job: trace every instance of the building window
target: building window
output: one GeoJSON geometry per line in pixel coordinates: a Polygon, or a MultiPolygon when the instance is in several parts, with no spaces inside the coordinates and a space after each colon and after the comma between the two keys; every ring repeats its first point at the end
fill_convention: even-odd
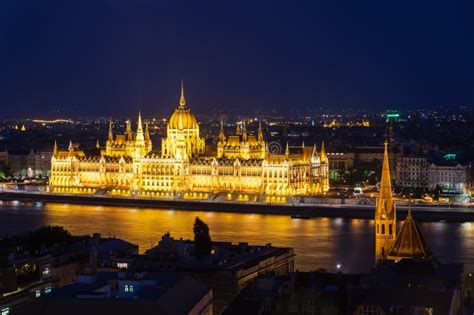
{"type": "Polygon", "coordinates": [[[385,224],[382,224],[382,233],[384,236],[385,232],[385,224]]]}
{"type": "Polygon", "coordinates": [[[393,233],[393,225],[391,224],[389,224],[389,235],[392,235],[393,233]]]}
{"type": "Polygon", "coordinates": [[[3,308],[1,311],[1,315],[9,315],[10,313],[10,309],[8,306],[7,308],[3,308]]]}
{"type": "Polygon", "coordinates": [[[46,287],[44,291],[45,294],[47,294],[51,292],[52,290],[52,288],[50,287],[46,287]]]}
{"type": "Polygon", "coordinates": [[[41,291],[40,290],[36,290],[35,293],[35,297],[37,298],[41,296],[41,291]]]}
{"type": "Polygon", "coordinates": [[[125,292],[134,292],[134,288],[133,285],[125,285],[125,292]]]}
{"type": "Polygon", "coordinates": [[[380,309],[378,306],[363,306],[360,310],[359,314],[362,315],[379,315],[381,314],[380,309]]]}

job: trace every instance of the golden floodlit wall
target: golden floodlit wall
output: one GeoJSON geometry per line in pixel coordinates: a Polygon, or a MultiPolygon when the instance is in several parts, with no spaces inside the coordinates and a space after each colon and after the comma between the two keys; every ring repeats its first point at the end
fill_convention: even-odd
{"type": "Polygon", "coordinates": [[[328,171],[329,161],[323,144],[319,153],[316,147],[298,147],[296,152],[290,152],[288,144],[284,154],[273,154],[268,152],[260,124],[256,135],[248,134],[245,122],[238,123],[236,133],[226,137],[222,123],[217,145],[217,154],[213,156],[206,155],[204,139],[200,137],[199,125],[194,115],[186,104],[182,85],[179,105],[168,122],[166,138],[162,139],[161,152],[154,152],[147,123],[144,129],[140,112],[138,116],[136,133],[132,133],[132,124],[128,120],[124,134],[114,134],[112,123],[110,123],[106,145],[98,154],[89,156],[70,143],[68,150],[60,151],[55,143],[51,164],[51,173],[49,189],[53,193],[92,194],[100,193],[115,196],[135,196],[147,198],[161,198],[208,199],[210,194],[227,193],[227,200],[256,201],[258,196],[263,196],[260,200],[272,202],[285,202],[287,196],[307,196],[325,193],[329,190],[328,171]]]}

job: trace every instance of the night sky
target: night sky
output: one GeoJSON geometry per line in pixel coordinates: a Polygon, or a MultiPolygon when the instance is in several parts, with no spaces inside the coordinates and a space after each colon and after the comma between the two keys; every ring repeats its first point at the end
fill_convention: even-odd
{"type": "Polygon", "coordinates": [[[285,112],[294,107],[321,107],[407,108],[437,106],[474,105],[474,8],[470,1],[264,1],[222,0],[218,1],[84,0],[6,0],[0,2],[0,116],[29,115],[35,117],[50,115],[57,110],[61,113],[127,115],[136,113],[139,107],[147,115],[170,112],[177,104],[180,79],[185,81],[188,103],[196,113],[206,113],[215,108],[233,108],[245,113],[257,108],[270,111],[273,107],[285,112]]]}

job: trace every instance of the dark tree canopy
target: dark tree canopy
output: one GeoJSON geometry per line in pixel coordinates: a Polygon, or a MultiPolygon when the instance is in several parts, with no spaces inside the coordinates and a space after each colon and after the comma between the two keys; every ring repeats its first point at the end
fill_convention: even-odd
{"type": "Polygon", "coordinates": [[[71,239],[71,235],[64,227],[58,226],[44,226],[32,232],[30,239],[31,246],[35,250],[39,250],[43,246],[50,246],[58,244],[64,244],[68,243],[71,239]]]}
{"type": "Polygon", "coordinates": [[[199,259],[211,254],[212,244],[209,232],[209,228],[207,224],[206,224],[201,220],[197,217],[196,217],[193,229],[194,233],[194,253],[196,258],[199,259]]]}

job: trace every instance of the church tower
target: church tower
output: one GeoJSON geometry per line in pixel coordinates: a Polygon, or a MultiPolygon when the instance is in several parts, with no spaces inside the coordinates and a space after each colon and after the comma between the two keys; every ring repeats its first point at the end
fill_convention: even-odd
{"type": "Polygon", "coordinates": [[[385,142],[384,155],[383,160],[382,171],[379,194],[376,201],[375,222],[375,258],[376,264],[387,258],[388,251],[392,246],[396,236],[396,210],[391,187],[390,169],[389,164],[387,142],[385,142]]]}

